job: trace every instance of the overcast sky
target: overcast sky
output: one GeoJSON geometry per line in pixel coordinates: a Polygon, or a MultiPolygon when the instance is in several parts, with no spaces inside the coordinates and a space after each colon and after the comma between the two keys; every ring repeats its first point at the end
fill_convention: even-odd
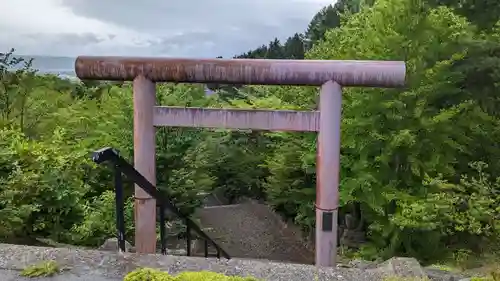
{"type": "Polygon", "coordinates": [[[312,16],[324,6],[333,2],[326,0],[0,0],[0,53],[14,47],[18,54],[63,56],[92,55],[178,56],[183,57],[215,57],[219,55],[230,57],[266,43],[275,37],[284,38],[305,29],[312,16]]]}

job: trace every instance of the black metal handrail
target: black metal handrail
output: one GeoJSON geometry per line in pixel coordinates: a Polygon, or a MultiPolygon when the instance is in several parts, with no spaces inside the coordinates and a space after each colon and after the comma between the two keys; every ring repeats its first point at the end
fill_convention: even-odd
{"type": "Polygon", "coordinates": [[[217,258],[220,258],[221,254],[225,258],[230,259],[229,254],[225,251],[214,241],[193,221],[186,215],[181,212],[170,200],[164,193],[159,190],[123,158],[119,154],[117,150],[107,147],[94,152],[92,158],[95,163],[100,164],[106,161],[112,162],[114,168],[115,192],[116,208],[117,212],[116,217],[118,245],[121,250],[125,252],[125,235],[124,212],[124,205],[122,181],[121,177],[122,173],[130,180],[142,188],[144,191],[157,200],[160,208],[160,230],[161,250],[162,254],[166,254],[165,227],[165,209],[167,209],[172,213],[185,221],[187,236],[187,255],[191,256],[191,229],[204,240],[205,257],[208,257],[208,246],[210,242],[217,250],[217,258]]]}

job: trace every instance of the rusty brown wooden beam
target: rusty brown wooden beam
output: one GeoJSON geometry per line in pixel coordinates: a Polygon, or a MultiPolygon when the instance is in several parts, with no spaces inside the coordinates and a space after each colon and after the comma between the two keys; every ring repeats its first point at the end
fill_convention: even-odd
{"type": "Polygon", "coordinates": [[[343,86],[390,87],[399,87],[405,85],[405,63],[400,61],[347,61],[325,60],[277,60],[255,59],[191,59],[169,58],[117,57],[79,56],[75,63],[76,74],[80,79],[95,80],[121,80],[131,81],[137,76],[142,75],[154,82],[205,83],[238,84],[285,85],[302,85],[319,86],[332,79],[343,86]]]}
{"type": "Polygon", "coordinates": [[[300,111],[249,109],[227,109],[205,108],[167,107],[156,106],[154,112],[153,122],[155,126],[186,127],[220,128],[233,129],[250,129],[274,131],[319,131],[319,112],[315,111],[300,111]]]}

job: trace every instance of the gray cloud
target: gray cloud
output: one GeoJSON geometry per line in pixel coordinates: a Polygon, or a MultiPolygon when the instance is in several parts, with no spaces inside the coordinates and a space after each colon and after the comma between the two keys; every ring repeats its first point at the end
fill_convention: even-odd
{"type": "Polygon", "coordinates": [[[266,43],[275,37],[283,38],[304,30],[311,18],[327,1],[322,3],[306,1],[274,0],[188,0],[178,1],[144,0],[140,1],[130,0],[63,0],[64,5],[72,9],[75,14],[104,21],[155,35],[162,39],[152,49],[162,53],[174,53],[178,55],[189,56],[214,57],[219,55],[232,56],[266,43]],[[175,49],[171,46],[181,46],[175,49]]]}
{"type": "Polygon", "coordinates": [[[321,5],[313,4],[309,1],[263,0],[212,0],[208,1],[192,0],[175,1],[149,0],[136,1],[132,0],[63,0],[64,4],[71,8],[75,14],[99,19],[149,32],[166,33],[179,30],[194,30],[198,29],[207,30],[213,30],[226,27],[243,25],[260,25],[268,23],[278,24],[288,18],[294,18],[305,21],[309,20],[311,16],[321,5]]]}
{"type": "MultiPolygon", "coordinates": [[[[10,22],[0,19],[0,31],[12,25],[20,31],[11,30],[10,37],[0,35],[0,48],[13,43],[25,53],[63,55],[71,56],[80,54],[155,55],[193,57],[213,57],[218,56],[231,57],[267,43],[275,37],[282,39],[304,30],[312,17],[319,9],[331,2],[324,0],[184,0],[179,1],[167,0],[63,0],[59,2],[52,0],[40,0],[40,8],[66,18],[66,23],[61,21],[60,26],[53,19],[37,29],[37,21],[42,22],[42,17],[32,18],[31,25],[10,22]],[[69,31],[74,27],[79,29],[73,33],[69,31]],[[44,33],[38,31],[51,30],[44,33]]],[[[19,8],[24,0],[6,0],[11,2],[18,1],[19,8]]],[[[7,20],[14,21],[13,17],[7,20]]]]}

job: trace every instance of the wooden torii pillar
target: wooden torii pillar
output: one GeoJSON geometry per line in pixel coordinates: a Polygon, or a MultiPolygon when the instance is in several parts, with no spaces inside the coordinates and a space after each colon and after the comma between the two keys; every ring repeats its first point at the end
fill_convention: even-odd
{"type": "MultiPolygon", "coordinates": [[[[316,219],[316,266],[335,266],[337,256],[337,222],[339,198],[340,138],[342,86],[387,87],[404,87],[406,70],[404,61],[346,61],[324,60],[273,60],[251,59],[190,59],[81,56],[77,58],[75,65],[77,76],[81,79],[94,80],[133,81],[134,127],[134,167],[151,182],[156,185],[155,158],[155,126],[168,126],[269,130],[274,131],[319,131],[318,141],[316,219]],[[165,107],[155,105],[156,95],[155,82],[240,84],[255,85],[276,85],[321,86],[319,111],[255,110],[165,107]]],[[[135,192],[135,246],[138,253],[154,253],[156,249],[156,201],[136,185],[135,192]]]]}

